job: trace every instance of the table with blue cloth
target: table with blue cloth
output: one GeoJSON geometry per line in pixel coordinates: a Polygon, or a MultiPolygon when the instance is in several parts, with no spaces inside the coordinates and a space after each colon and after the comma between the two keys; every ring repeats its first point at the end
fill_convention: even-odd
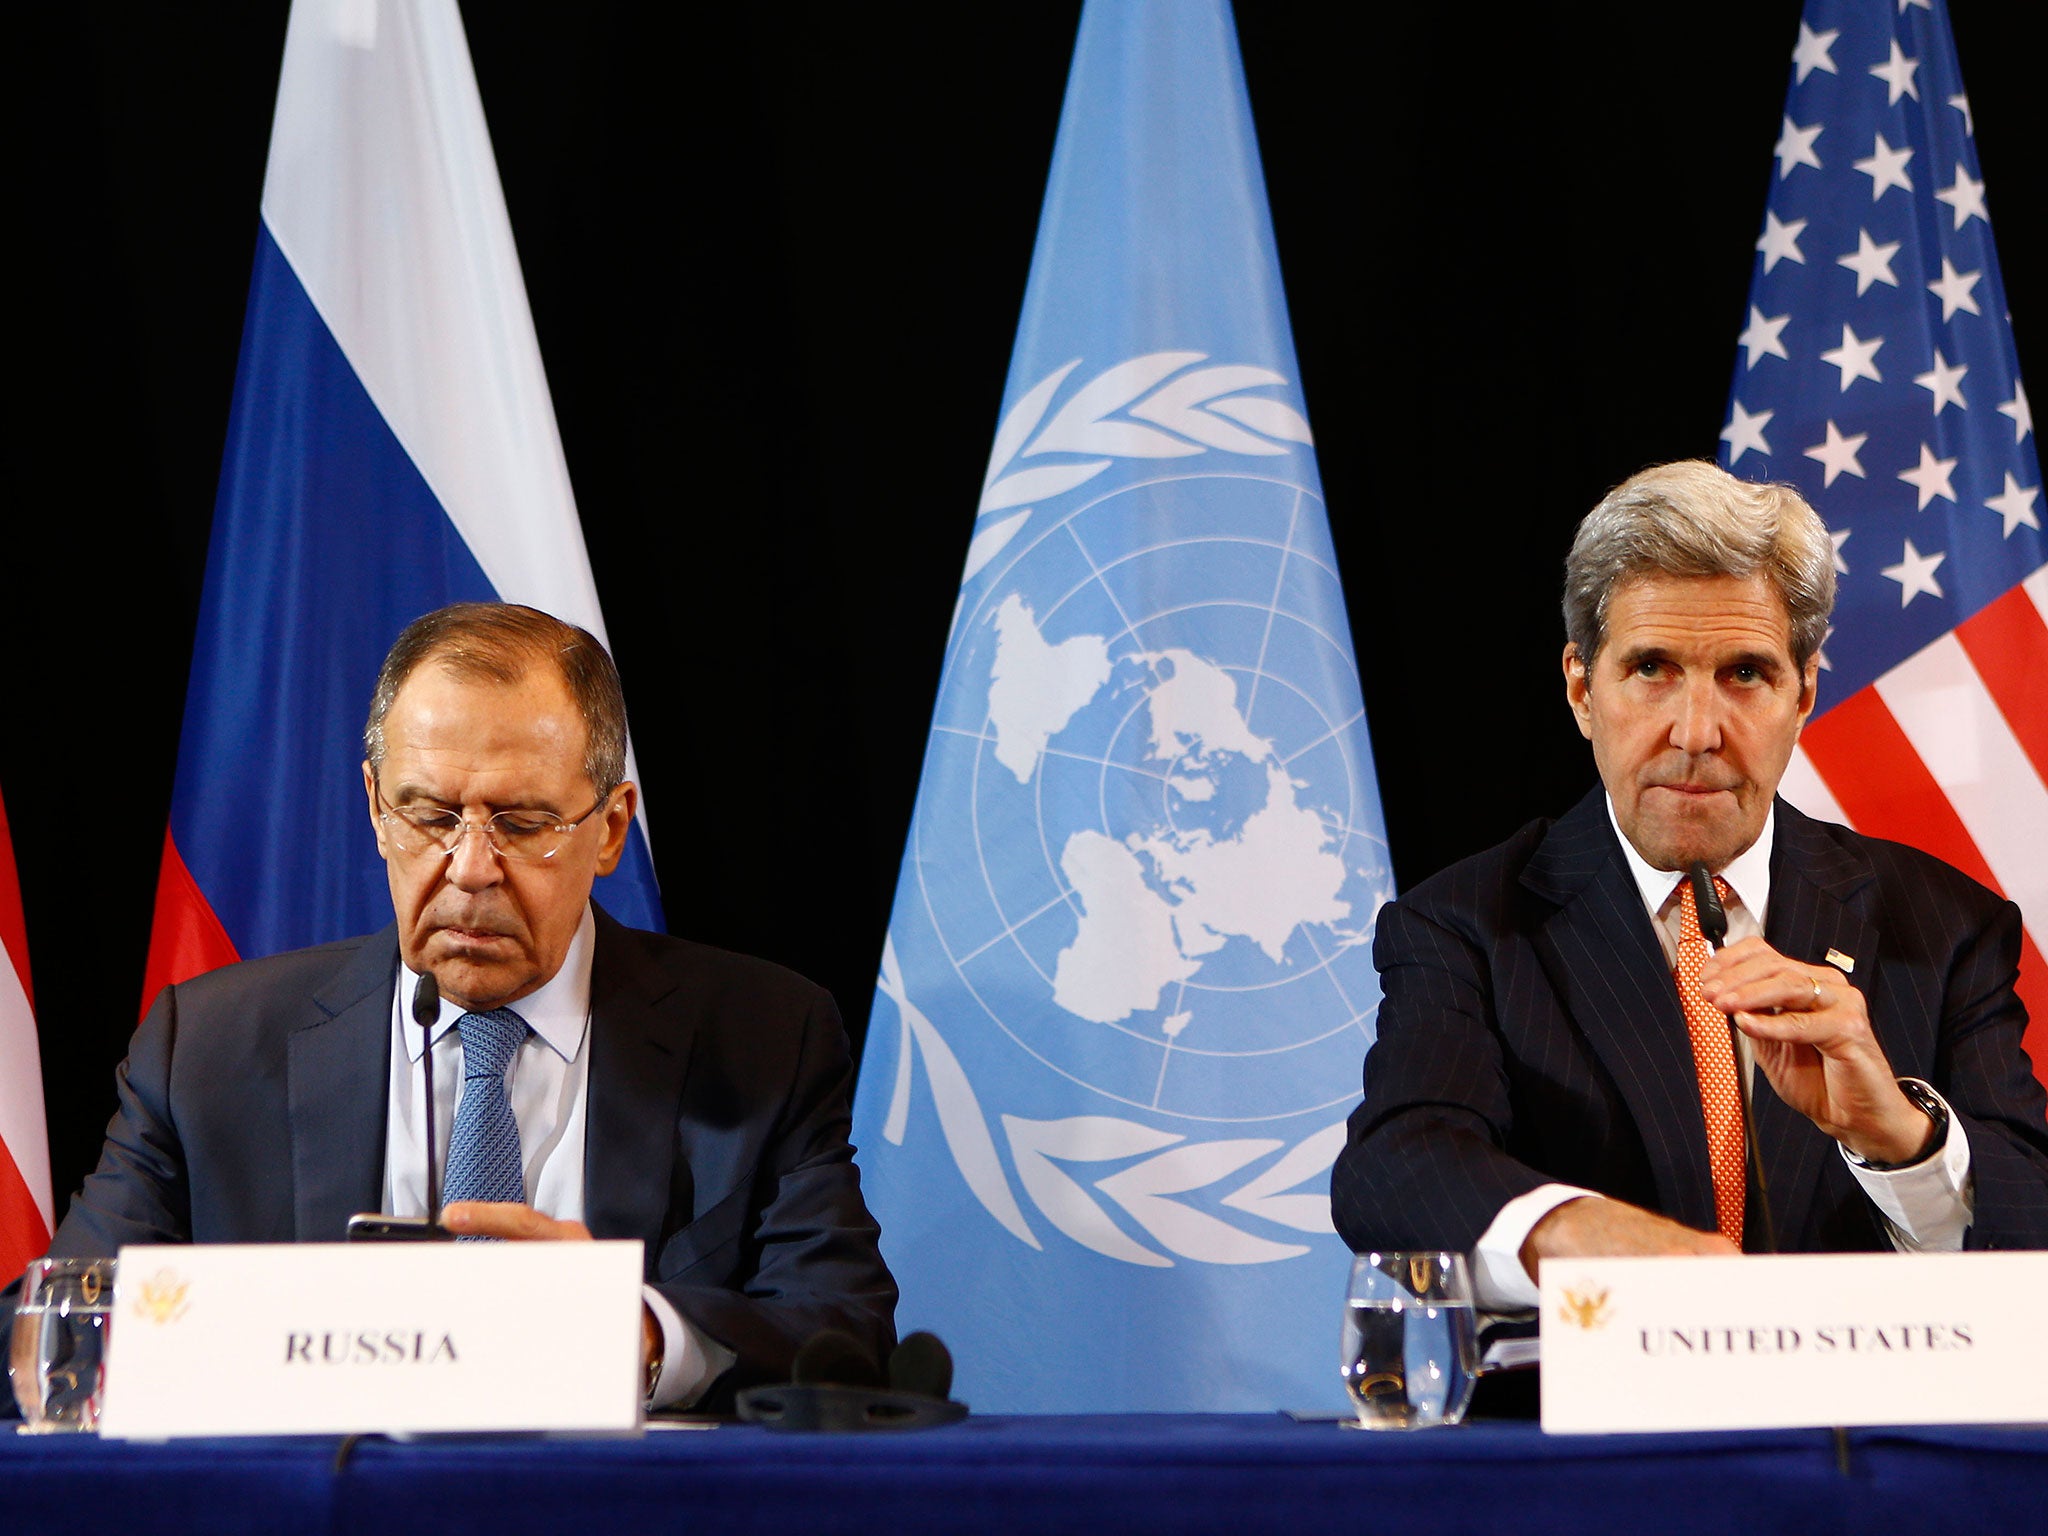
{"type": "Polygon", "coordinates": [[[2048,1517],[2048,1427],[1547,1437],[1532,1423],[1488,1422],[1435,1431],[1367,1433],[1278,1415],[982,1416],[937,1431],[810,1437],[731,1423],[607,1439],[528,1436],[122,1442],[89,1437],[0,1435],[0,1533],[69,1531],[373,1533],[377,1536],[651,1531],[797,1533],[1102,1532],[1115,1535],[1345,1531],[1365,1533],[1798,1531],[1803,1536],[1900,1530],[2040,1531],[2048,1517]]]}

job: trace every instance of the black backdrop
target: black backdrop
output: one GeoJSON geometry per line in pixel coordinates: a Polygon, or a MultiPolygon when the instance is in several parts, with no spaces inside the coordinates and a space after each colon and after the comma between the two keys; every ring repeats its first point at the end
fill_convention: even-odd
{"type": "MultiPolygon", "coordinates": [[[[671,928],[792,964],[835,990],[858,1037],[864,1026],[960,565],[1005,376],[1079,8],[1069,4],[471,4],[464,14],[600,594],[626,684],[671,928]]],[[[1238,21],[1311,418],[1349,598],[1397,877],[1405,885],[1576,797],[1592,770],[1558,695],[1555,575],[1571,525],[1607,486],[1646,462],[1715,450],[1800,8],[1798,0],[1578,0],[1573,5],[1240,3],[1238,21]]],[[[16,388],[6,520],[10,687],[0,769],[24,890],[60,1206],[94,1156],[138,992],[251,254],[286,5],[78,5],[11,17],[16,388]]],[[[2018,0],[1956,0],[1953,18],[2023,358],[2048,353],[2048,236],[2038,7],[2018,0]]]]}

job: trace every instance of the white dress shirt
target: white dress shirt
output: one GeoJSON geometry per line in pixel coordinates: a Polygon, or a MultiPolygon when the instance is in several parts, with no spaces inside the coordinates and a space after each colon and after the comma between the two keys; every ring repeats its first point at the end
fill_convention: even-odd
{"type": "MultiPolygon", "coordinates": [[[[511,1006],[531,1028],[508,1068],[507,1093],[520,1133],[526,1201],[536,1210],[559,1221],[583,1221],[585,1208],[585,1158],[591,981],[596,923],[588,905],[559,972],[539,989],[511,1006]]],[[[420,977],[401,963],[392,1008],[393,1043],[387,1117],[384,1211],[397,1216],[424,1216],[427,1210],[424,1129],[426,1122],[422,1035],[410,1012],[420,977]]],[[[693,1402],[736,1358],[729,1349],[703,1336],[652,1286],[643,1286],[643,1297],[663,1332],[665,1360],[649,1404],[662,1407],[693,1402]]],[[[463,1090],[463,1054],[457,1024],[465,1009],[444,997],[432,1032],[436,1179],[445,1182],[449,1141],[463,1090]]]]}
{"type": "MultiPolygon", "coordinates": [[[[1842,1148],[1843,1159],[1880,1213],[1893,1246],[1900,1251],[1957,1251],[1974,1215],[1968,1137],[1951,1112],[1945,1142],[1925,1159],[1900,1170],[1882,1171],[1861,1165],[1842,1148]]],[[[1506,1203],[1482,1235],[1473,1255],[1476,1301],[1483,1310],[1505,1312],[1537,1306],[1540,1292],[1520,1260],[1520,1248],[1537,1222],[1562,1203],[1597,1192],[1562,1184],[1546,1184],[1506,1203]]],[[[1756,842],[1718,873],[1734,893],[1726,904],[1729,943],[1761,934],[1767,916],[1776,818],[1773,811],[1756,842]]],[[[1681,919],[1679,889],[1685,875],[1651,868],[1621,832],[1609,796],[1607,810],[1626,861],[1669,963],[1675,971],[1681,919]]],[[[1755,1057],[1748,1037],[1737,1034],[1741,1069],[1753,1082],[1755,1057]]]]}

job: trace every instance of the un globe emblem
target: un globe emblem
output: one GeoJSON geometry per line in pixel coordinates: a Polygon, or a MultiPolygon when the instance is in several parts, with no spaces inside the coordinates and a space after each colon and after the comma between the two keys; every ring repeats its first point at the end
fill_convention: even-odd
{"type": "Polygon", "coordinates": [[[998,428],[951,634],[915,816],[878,979],[876,1024],[894,1035],[886,1087],[855,1106],[884,1146],[911,1148],[919,1062],[935,1114],[938,1146],[984,1211],[1029,1249],[1046,1245],[1045,1226],[1098,1255],[1134,1266],[1269,1265],[1306,1257],[1331,1238],[1326,1172],[1343,1141],[1380,995],[1369,947],[1379,907],[1392,896],[1358,680],[1305,418],[1279,393],[1289,382],[1272,369],[1172,350],[1130,358],[1088,377],[1069,362],[1021,393],[998,428]]]}
{"type": "Polygon", "coordinates": [[[1281,475],[1211,471],[1155,474],[1087,499],[1036,529],[958,618],[939,733],[946,751],[972,754],[920,808],[913,857],[928,917],[953,972],[993,1025],[1044,1067],[1120,1106],[1191,1121],[1256,1122],[1335,1108],[1353,1100],[1379,994],[1369,943],[1378,906],[1392,895],[1349,636],[1330,629],[1344,609],[1315,491],[1281,475]]]}

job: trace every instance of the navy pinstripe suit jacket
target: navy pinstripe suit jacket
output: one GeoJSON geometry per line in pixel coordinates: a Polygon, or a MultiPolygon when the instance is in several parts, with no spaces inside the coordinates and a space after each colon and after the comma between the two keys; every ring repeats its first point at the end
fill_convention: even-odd
{"type": "MultiPolygon", "coordinates": [[[[1549,1181],[1583,1185],[1711,1231],[1715,1201],[1689,1038],[1669,969],[1597,789],[1557,823],[1533,822],[1502,845],[1447,869],[1380,913],[1375,952],[1385,994],[1365,1072],[1365,1095],[1333,1174],[1333,1218],[1351,1247],[1471,1247],[1506,1202],[1549,1181]]],[[[1976,1209],[1968,1247],[2048,1247],[2048,1101],[2020,1046],[2026,1015],[2014,992],[2020,943],[2019,910],[1940,860],[1809,818],[1778,801],[1766,940],[1792,959],[1821,963],[1831,948],[1850,956],[1877,1036],[1895,1072],[1930,1080],[1950,1102],[1972,1146],[1976,1209]]],[[[1754,1118],[1782,1250],[1835,1251],[1888,1247],[1878,1216],[1827,1135],[1781,1102],[1758,1074],[1754,1118]]]]}

